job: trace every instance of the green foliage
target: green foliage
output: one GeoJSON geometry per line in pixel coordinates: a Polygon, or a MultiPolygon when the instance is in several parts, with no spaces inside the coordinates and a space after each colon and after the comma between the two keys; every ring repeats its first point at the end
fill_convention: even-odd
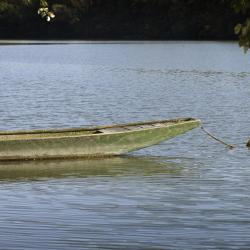
{"type": "Polygon", "coordinates": [[[250,1],[248,0],[233,0],[232,3],[232,5],[236,12],[246,14],[250,7],[250,1]]]}
{"type": "Polygon", "coordinates": [[[234,29],[235,33],[239,36],[239,45],[243,48],[246,53],[249,48],[250,48],[250,7],[250,0],[234,0],[232,3],[233,7],[237,13],[242,14],[246,16],[249,16],[242,22],[237,24],[234,29]]]}

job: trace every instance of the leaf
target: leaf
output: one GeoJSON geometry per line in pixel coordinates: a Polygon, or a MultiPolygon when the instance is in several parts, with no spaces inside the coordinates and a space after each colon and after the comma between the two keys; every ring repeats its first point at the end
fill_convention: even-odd
{"type": "Polygon", "coordinates": [[[242,36],[246,36],[248,32],[248,28],[245,26],[243,26],[241,30],[241,34],[242,36]]]}
{"type": "Polygon", "coordinates": [[[51,18],[55,18],[55,14],[51,12],[48,12],[48,16],[51,18]]]}
{"type": "Polygon", "coordinates": [[[42,12],[41,15],[42,19],[43,18],[47,16],[46,12],[42,12]]]}
{"type": "Polygon", "coordinates": [[[238,34],[236,35],[240,34],[242,28],[242,24],[238,23],[235,27],[234,30],[235,34],[238,34]]]}

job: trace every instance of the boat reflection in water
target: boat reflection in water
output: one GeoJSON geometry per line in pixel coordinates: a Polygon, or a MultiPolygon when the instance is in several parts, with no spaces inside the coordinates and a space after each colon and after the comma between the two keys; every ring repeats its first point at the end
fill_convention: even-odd
{"type": "Polygon", "coordinates": [[[128,156],[118,157],[98,159],[59,160],[32,161],[10,162],[0,162],[0,181],[8,180],[12,181],[19,180],[45,180],[51,178],[59,178],[80,177],[78,178],[101,176],[110,176],[108,177],[117,176],[148,176],[162,174],[174,176],[182,176],[183,168],[182,164],[176,162],[170,159],[158,157],[154,158],[128,156]]]}

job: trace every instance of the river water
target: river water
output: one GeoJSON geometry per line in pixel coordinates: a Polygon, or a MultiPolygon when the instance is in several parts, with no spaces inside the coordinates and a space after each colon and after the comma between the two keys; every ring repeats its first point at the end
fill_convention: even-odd
{"type": "Polygon", "coordinates": [[[185,249],[250,249],[250,151],[244,146],[250,137],[250,57],[239,48],[236,43],[218,42],[141,42],[134,43],[100,42],[78,42],[61,44],[55,43],[43,44],[32,42],[19,44],[2,42],[0,48],[0,130],[40,128],[71,127],[184,117],[193,117],[200,118],[207,129],[230,143],[237,145],[233,151],[208,138],[199,128],[184,135],[152,147],[125,156],[99,160],[49,161],[0,164],[0,249],[185,249]]]}

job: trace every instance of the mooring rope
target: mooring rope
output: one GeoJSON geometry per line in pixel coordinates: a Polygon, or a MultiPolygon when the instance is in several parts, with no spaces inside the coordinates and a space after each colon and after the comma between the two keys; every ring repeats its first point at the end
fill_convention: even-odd
{"type": "Polygon", "coordinates": [[[236,148],[234,147],[236,146],[227,143],[220,139],[216,137],[209,132],[202,126],[201,125],[201,129],[209,136],[215,140],[225,145],[230,149],[236,148]]]}

